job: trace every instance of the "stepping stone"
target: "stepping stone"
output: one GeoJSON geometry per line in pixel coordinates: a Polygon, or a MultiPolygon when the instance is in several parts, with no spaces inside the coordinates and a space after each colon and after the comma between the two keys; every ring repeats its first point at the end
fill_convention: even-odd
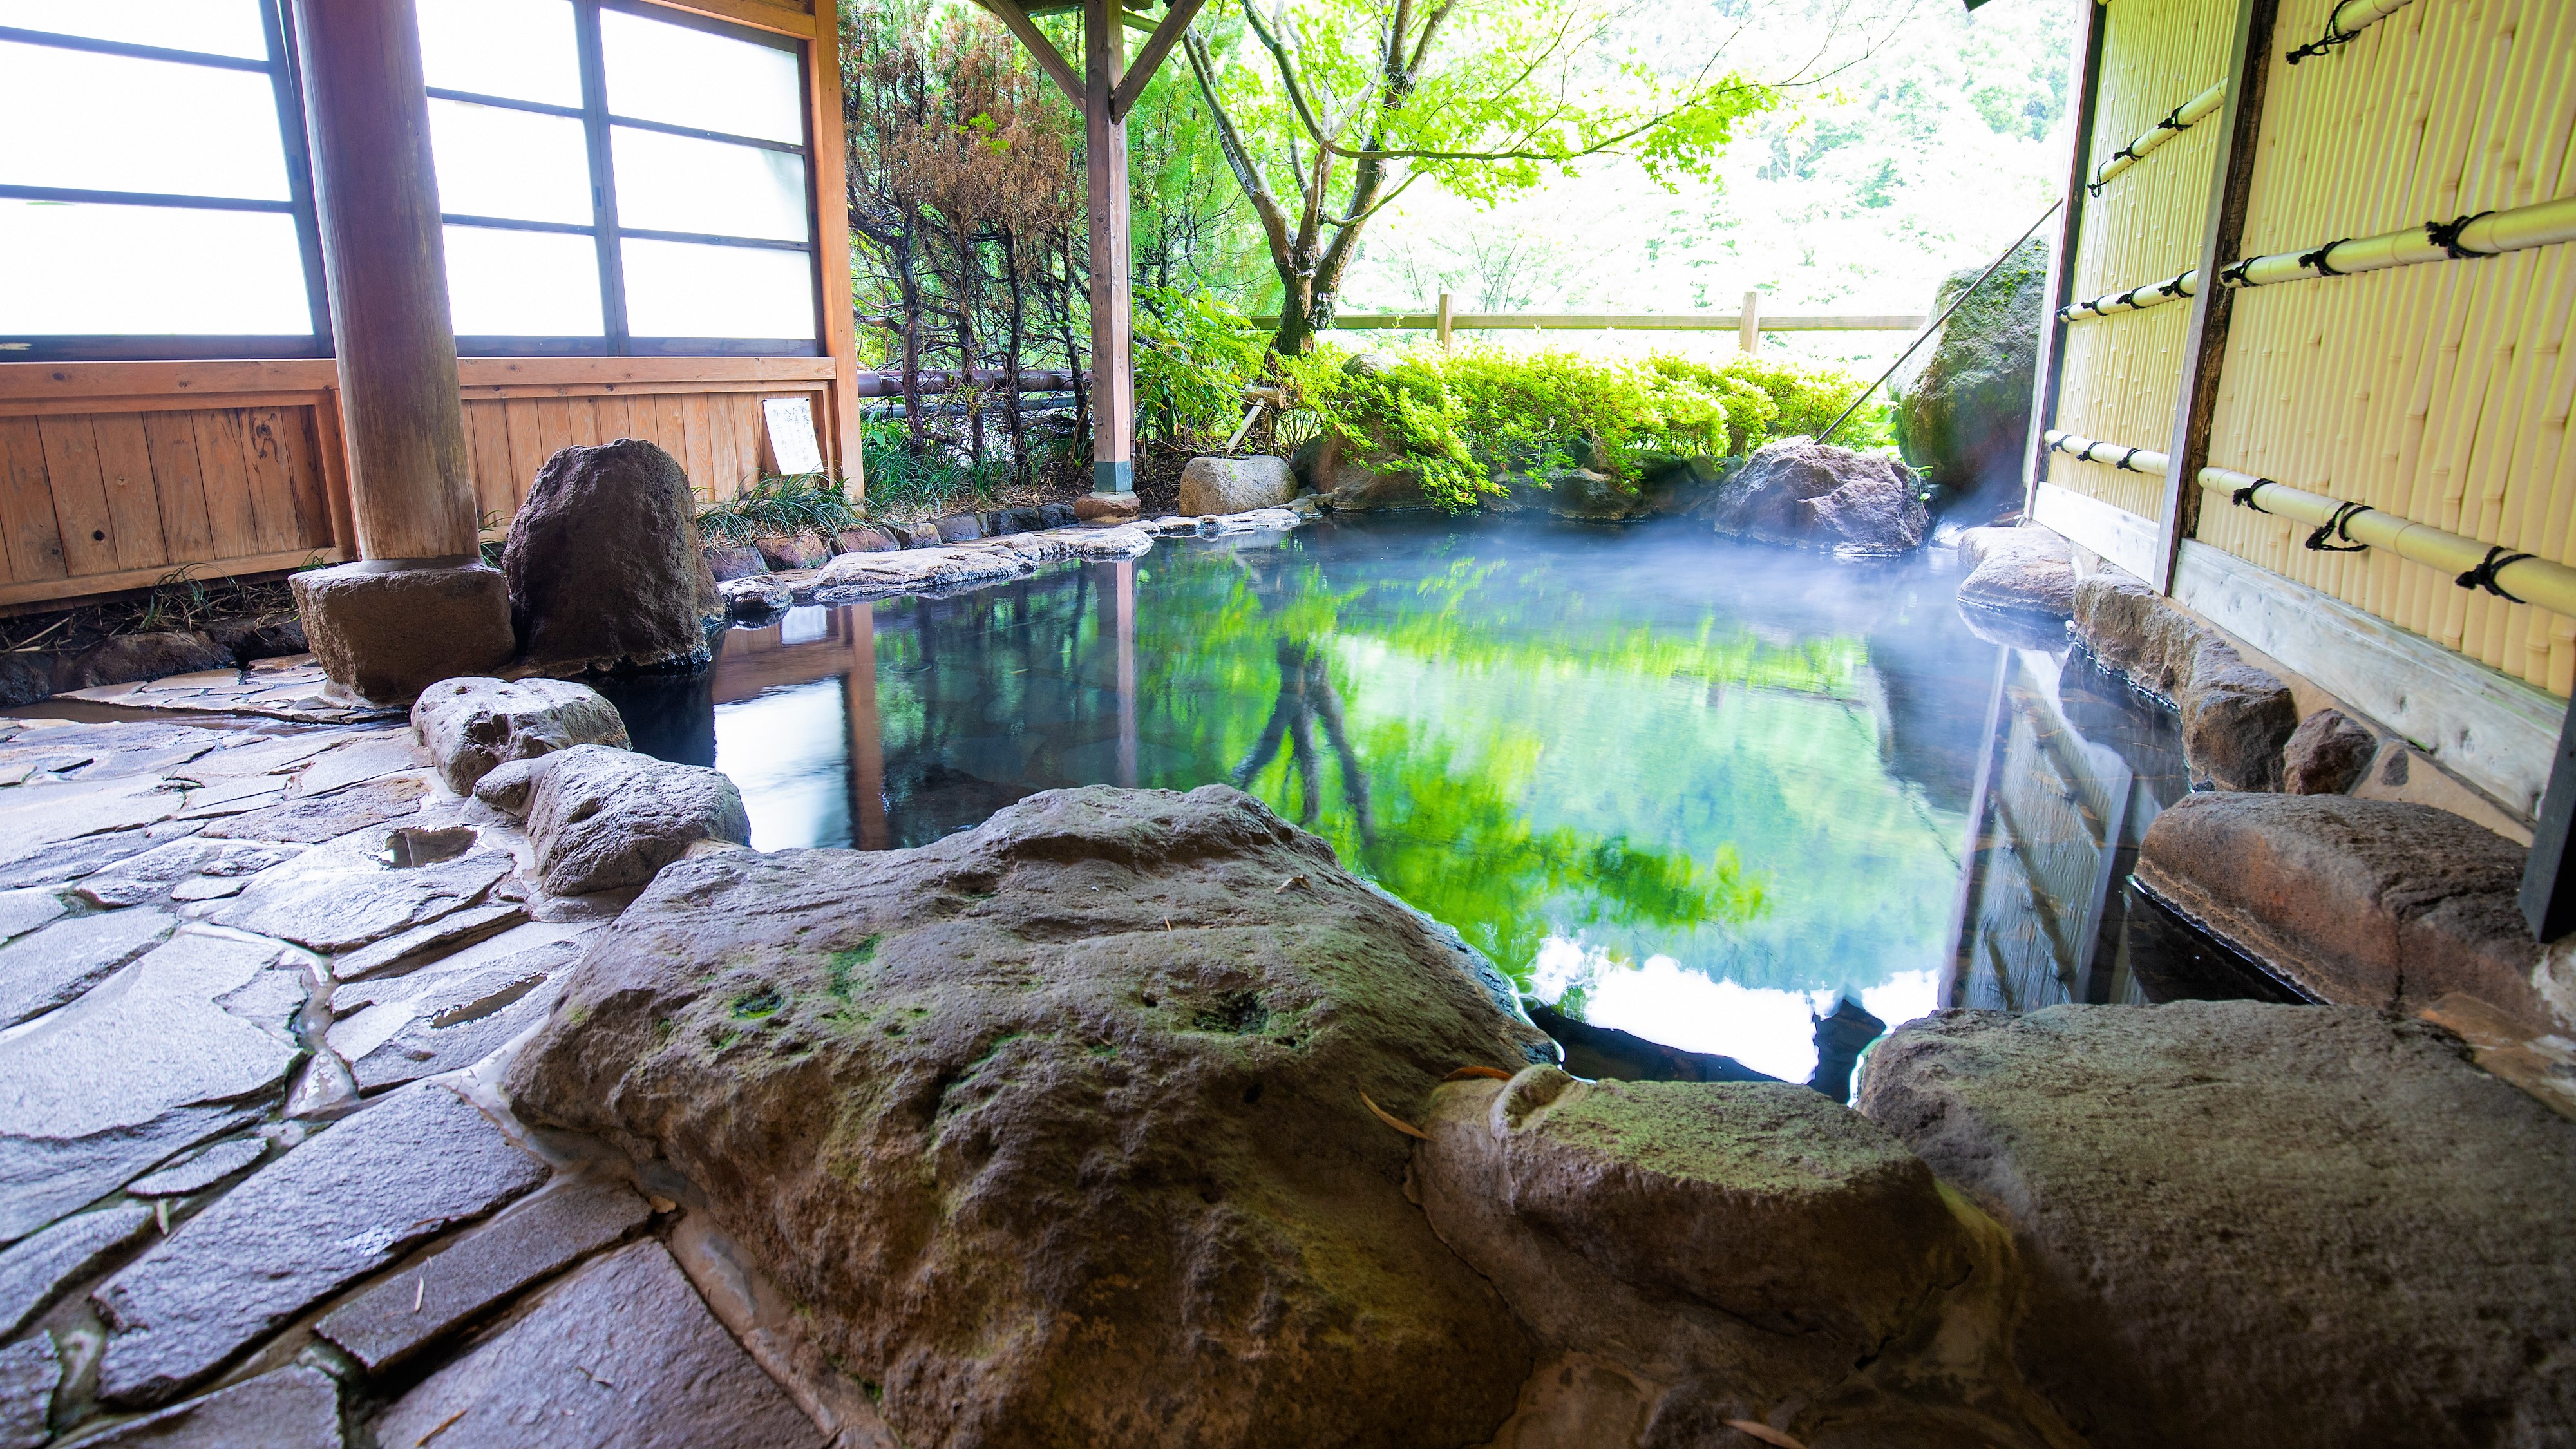
{"type": "MultiPolygon", "coordinates": [[[[330,995],[336,1024],[344,1024],[367,1007],[386,1002],[402,1002],[445,989],[445,983],[483,970],[495,963],[559,942],[583,942],[599,927],[597,921],[577,922],[524,922],[443,956],[431,958],[399,974],[379,972],[359,981],[342,981],[335,985],[330,995]]],[[[369,1049],[383,1037],[379,1035],[369,1039],[369,1049]]]]}
{"type": "Polygon", "coordinates": [[[543,1182],[548,1170],[537,1158],[513,1145],[490,1119],[442,1085],[428,1082],[388,1097],[321,1132],[236,1187],[92,1293],[92,1299],[113,1329],[99,1369],[99,1397],[112,1405],[145,1406],[166,1401],[194,1385],[319,1300],[389,1265],[414,1245],[519,1197],[543,1182]]]}
{"type": "Polygon", "coordinates": [[[68,1217],[0,1253],[0,1338],[19,1331],[68,1288],[96,1270],[103,1261],[136,1242],[155,1224],[153,1210],[129,1204],[68,1217]]]}
{"type": "Polygon", "coordinates": [[[79,999],[0,1041],[0,1242],[12,1241],[97,1198],[185,1148],[248,1123],[275,1101],[298,1050],[267,1029],[225,1011],[216,999],[249,984],[280,956],[278,945],[185,931],[79,999]]]}
{"type": "Polygon", "coordinates": [[[624,1184],[602,1179],[568,1179],[511,1207],[485,1226],[470,1231],[410,1273],[393,1278],[324,1316],[316,1331],[346,1349],[372,1372],[382,1371],[569,1264],[618,1241],[649,1218],[649,1206],[624,1184]]]}
{"type": "Polygon", "coordinates": [[[249,877],[297,855],[295,847],[198,837],[171,842],[127,859],[85,878],[76,891],[82,898],[105,908],[137,905],[169,893],[174,885],[196,876],[249,877]]]}
{"type": "Polygon", "coordinates": [[[60,1359],[51,1334],[41,1334],[0,1350],[0,1449],[37,1449],[51,1438],[48,1423],[53,1395],[61,1377],[60,1359]]]}
{"type": "Polygon", "coordinates": [[[174,1164],[166,1166],[128,1184],[125,1190],[133,1196],[147,1198],[183,1196],[199,1192],[259,1161],[266,1154],[267,1144],[258,1138],[242,1138],[216,1144],[174,1164]]]}
{"type": "Polygon", "coordinates": [[[336,745],[316,757],[294,776],[293,792],[297,798],[324,796],[342,787],[400,771],[421,769],[431,763],[428,750],[410,741],[408,729],[397,731],[372,732],[352,741],[336,745]]]}
{"type": "Polygon", "coordinates": [[[144,776],[0,787],[0,839],[24,845],[42,845],[100,833],[129,830],[157,823],[176,813],[184,803],[183,793],[166,788],[158,777],[144,776]]]}
{"type": "Polygon", "coordinates": [[[80,1441],[80,1449],[225,1449],[339,1449],[344,1444],[336,1383],[327,1375],[306,1365],[273,1371],[124,1425],[106,1434],[80,1441]]]}
{"type": "Polygon", "coordinates": [[[65,843],[40,844],[0,861],[0,889],[67,883],[126,858],[143,853],[167,841],[191,835],[201,828],[196,822],[169,822],[148,827],[98,834],[65,843]]]}
{"type": "Polygon", "coordinates": [[[526,922],[528,916],[522,903],[504,903],[467,908],[341,956],[332,961],[332,975],[336,980],[351,981],[412,971],[445,953],[457,950],[526,922]]]}
{"type": "Polygon", "coordinates": [[[328,1038],[331,1048],[349,1062],[361,1092],[371,1093],[409,1081],[472,1065],[545,1017],[560,991],[560,973],[579,957],[580,946],[566,940],[512,957],[468,974],[441,973],[421,995],[378,1004],[334,1025],[328,1038]]]}
{"type": "Polygon", "coordinates": [[[220,820],[204,828],[208,837],[316,844],[374,825],[416,813],[420,801],[430,792],[427,780],[414,776],[368,781],[313,798],[300,798],[220,820]]]}
{"type": "Polygon", "coordinates": [[[0,939],[14,938],[44,925],[63,914],[68,908],[56,892],[48,890],[14,890],[0,895],[0,939]]]}
{"type": "Polygon", "coordinates": [[[792,1449],[823,1444],[822,1434],[716,1321],[662,1244],[646,1239],[590,1264],[556,1287],[521,1320],[434,1374],[397,1402],[375,1425],[383,1449],[410,1449],[433,1441],[438,1449],[543,1449],[547,1446],[619,1445],[623,1449],[792,1449]]]}
{"type": "Polygon", "coordinates": [[[2567,1365],[2576,1358],[2576,1304],[2565,1290],[2576,1251],[2576,1127],[2519,1089],[2476,1068],[2449,1032],[2365,1008],[2233,1002],[2053,1007],[2021,1016],[1955,1011],[1908,1024],[1874,1047],[1859,1105],[2011,1232],[2024,1281],[2012,1356],[2095,1449],[2167,1449],[2173,1445],[2404,1446],[2576,1443],[2567,1365]]]}
{"type": "Polygon", "coordinates": [[[282,938],[324,953],[347,951],[446,916],[473,903],[514,868],[510,853],[494,850],[414,869],[398,869],[345,858],[309,871],[288,870],[262,876],[211,918],[220,925],[282,938]]]}
{"type": "Polygon", "coordinates": [[[0,1026],[14,1025],[68,1003],[169,936],[179,923],[170,913],[149,909],[105,912],[60,921],[0,948],[0,1026]]]}

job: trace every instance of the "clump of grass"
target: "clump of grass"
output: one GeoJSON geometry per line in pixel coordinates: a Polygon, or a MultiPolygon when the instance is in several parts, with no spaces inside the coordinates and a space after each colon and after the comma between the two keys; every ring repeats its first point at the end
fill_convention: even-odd
{"type": "Polygon", "coordinates": [[[703,540],[748,544],[760,537],[775,537],[813,531],[828,537],[862,522],[841,481],[819,473],[806,475],[767,477],[733,497],[699,510],[696,521],[703,540]]]}

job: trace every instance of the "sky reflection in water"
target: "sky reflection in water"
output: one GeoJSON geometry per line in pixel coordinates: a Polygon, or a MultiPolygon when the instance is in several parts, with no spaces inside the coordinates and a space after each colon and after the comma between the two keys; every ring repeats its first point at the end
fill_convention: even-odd
{"type": "Polygon", "coordinates": [[[1627,528],[1415,519],[1317,525],[1286,536],[1163,544],[1134,564],[1061,566],[999,589],[795,613],[767,629],[729,634],[714,673],[716,761],[744,791],[757,847],[922,845],[1031,792],[1070,784],[1240,785],[1331,841],[1344,862],[1458,929],[1537,994],[1588,1020],[1800,1080],[1815,1062],[1808,1017],[1847,992],[1891,1025],[1932,1009],[1946,968],[1965,820],[1998,654],[1957,620],[1946,555],[1859,565],[1727,544],[1683,523],[1627,528]]]}

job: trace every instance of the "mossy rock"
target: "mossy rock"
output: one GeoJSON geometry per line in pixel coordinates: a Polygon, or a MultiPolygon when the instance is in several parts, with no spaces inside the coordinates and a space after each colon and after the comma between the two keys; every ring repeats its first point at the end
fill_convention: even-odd
{"type": "MultiPolygon", "coordinates": [[[[2047,240],[2036,237],[2018,247],[1992,277],[1947,320],[1922,360],[1894,384],[1894,428],[1903,458],[1935,486],[1935,503],[1946,510],[2001,510],[2006,499],[2018,498],[2023,454],[2027,444],[2037,343],[2050,250],[2047,240]]],[[[1931,304],[1937,315],[1984,271],[1979,267],[1958,271],[1943,281],[1931,304]]]]}

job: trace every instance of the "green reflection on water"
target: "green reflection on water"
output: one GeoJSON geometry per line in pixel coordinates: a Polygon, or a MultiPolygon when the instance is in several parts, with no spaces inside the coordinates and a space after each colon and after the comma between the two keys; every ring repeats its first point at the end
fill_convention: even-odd
{"type": "Polygon", "coordinates": [[[1497,578],[1503,559],[1462,556],[1422,573],[1334,579],[1292,538],[1268,548],[1161,549],[1138,566],[1139,783],[1179,788],[1228,779],[1330,841],[1344,862],[1461,932],[1527,986],[1542,941],[1570,934],[1619,962],[1660,954],[1744,985],[1813,991],[1924,964],[1943,927],[1955,870],[1943,838],[1959,827],[1890,778],[1867,702],[1868,648],[1858,637],[1771,641],[1710,609],[1682,621],[1640,622],[1636,600],[1536,563],[1497,578]]]}

